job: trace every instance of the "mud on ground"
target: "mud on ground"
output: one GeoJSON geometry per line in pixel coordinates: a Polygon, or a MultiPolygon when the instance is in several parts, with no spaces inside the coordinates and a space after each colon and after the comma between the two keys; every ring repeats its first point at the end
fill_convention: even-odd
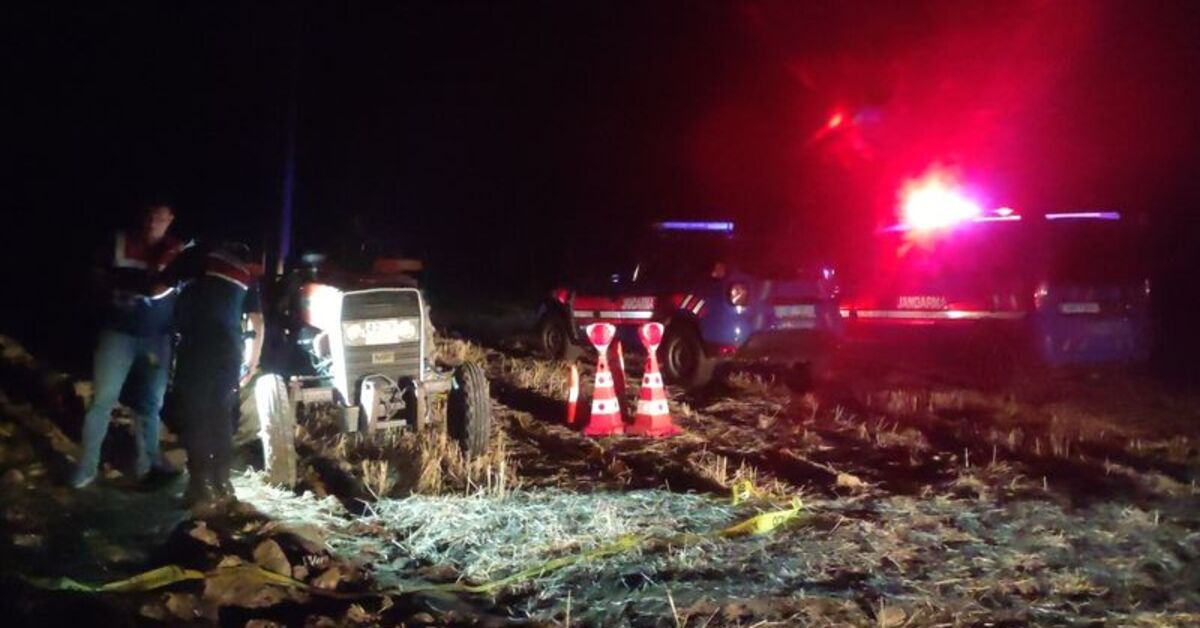
{"type": "MultiPolygon", "coordinates": [[[[748,481],[758,490],[758,503],[728,513],[729,521],[802,497],[807,515],[804,523],[751,544],[721,544],[605,562],[536,582],[504,600],[519,615],[562,622],[569,594],[575,617],[599,623],[737,625],[762,621],[904,625],[991,622],[1033,623],[1087,621],[1173,625],[1200,620],[1200,570],[1200,516],[1196,515],[1200,403],[1126,374],[1071,373],[1023,383],[1000,392],[921,372],[862,367],[848,360],[832,383],[809,389],[790,389],[772,374],[735,372],[701,395],[671,389],[671,412],[685,433],[672,439],[586,438],[564,420],[567,365],[539,360],[518,348],[493,349],[451,340],[442,349],[453,358],[478,360],[488,366],[503,453],[429,491],[420,481],[388,480],[391,497],[437,492],[497,499],[515,490],[536,493],[560,490],[598,495],[591,508],[606,508],[610,497],[648,489],[706,496],[705,509],[718,507],[733,488],[748,481]]],[[[347,462],[351,472],[390,454],[358,444],[347,462]]],[[[340,453],[314,446],[334,459],[346,454],[345,437],[339,437],[340,453]]],[[[635,399],[639,372],[633,368],[627,398],[635,399]]],[[[451,567],[456,574],[473,569],[460,558],[451,567]]],[[[584,364],[584,400],[591,367],[584,364]]]]}
{"type": "MultiPolygon", "coordinates": [[[[338,623],[533,623],[538,625],[884,625],[1103,623],[1112,625],[1185,625],[1200,622],[1198,400],[1122,374],[1069,374],[998,390],[923,371],[846,362],[830,384],[793,390],[771,372],[731,373],[702,395],[671,389],[671,414],[686,433],[671,439],[587,438],[564,422],[566,365],[538,359],[514,346],[501,349],[445,340],[442,354],[485,363],[491,379],[497,446],[486,457],[468,459],[441,432],[341,435],[319,412],[302,419],[299,436],[304,496],[266,488],[252,474],[239,480],[239,493],[256,514],[217,524],[218,545],[186,560],[207,569],[233,554],[239,561],[256,562],[254,550],[266,540],[277,540],[292,570],[333,560],[353,575],[334,585],[335,591],[490,581],[556,560],[594,555],[481,594],[369,596],[356,602],[308,596],[257,601],[205,597],[206,587],[98,599],[122,612],[171,623],[175,610],[229,622],[255,618],[300,624],[304,612],[338,623]],[[802,516],[770,534],[733,539],[708,534],[759,513],[802,501],[802,516]],[[278,525],[301,529],[320,549],[280,535],[278,525]],[[637,548],[605,555],[601,549],[637,538],[637,548]]],[[[82,512],[39,464],[69,455],[70,437],[22,436],[58,422],[52,393],[3,407],[6,504],[62,493],[66,512],[82,512]]],[[[196,524],[182,514],[116,546],[177,547],[180,534],[190,538],[196,524]]],[[[162,555],[96,559],[114,574],[164,562],[162,555]]],[[[5,520],[8,549],[36,542],[20,521],[5,520]]],[[[638,373],[633,367],[627,398],[635,398],[638,373]]],[[[583,362],[585,400],[591,367],[583,362]]]]}

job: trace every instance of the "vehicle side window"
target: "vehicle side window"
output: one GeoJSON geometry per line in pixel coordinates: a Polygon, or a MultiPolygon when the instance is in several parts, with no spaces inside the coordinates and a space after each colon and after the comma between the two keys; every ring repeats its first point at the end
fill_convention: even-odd
{"type": "Polygon", "coordinates": [[[663,283],[667,284],[698,281],[710,276],[715,262],[707,259],[707,256],[697,256],[685,254],[674,256],[660,253],[647,257],[639,266],[638,283],[653,282],[657,284],[663,283]]]}

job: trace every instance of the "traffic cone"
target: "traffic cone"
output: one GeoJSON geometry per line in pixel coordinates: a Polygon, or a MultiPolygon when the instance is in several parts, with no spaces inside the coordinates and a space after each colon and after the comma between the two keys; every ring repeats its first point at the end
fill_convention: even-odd
{"type": "Polygon", "coordinates": [[[624,433],[624,425],[614,387],[613,376],[608,364],[607,351],[615,334],[615,327],[607,323],[597,323],[587,326],[586,331],[589,339],[597,350],[598,354],[590,418],[582,433],[589,436],[601,436],[624,433]]]}
{"type": "Polygon", "coordinates": [[[659,323],[646,323],[639,328],[639,336],[647,352],[647,362],[643,377],[633,424],[628,433],[635,435],[655,437],[665,437],[678,434],[682,431],[672,423],[662,377],[657,360],[657,350],[662,341],[664,327],[659,323]]]}
{"type": "Polygon", "coordinates": [[[574,424],[576,418],[577,412],[578,399],[580,390],[580,384],[579,371],[577,365],[571,363],[569,371],[568,390],[566,421],[568,425],[574,424]]]}
{"type": "Polygon", "coordinates": [[[613,377],[615,393],[622,411],[627,410],[626,391],[626,373],[622,342],[619,338],[613,340],[610,362],[613,377]]]}

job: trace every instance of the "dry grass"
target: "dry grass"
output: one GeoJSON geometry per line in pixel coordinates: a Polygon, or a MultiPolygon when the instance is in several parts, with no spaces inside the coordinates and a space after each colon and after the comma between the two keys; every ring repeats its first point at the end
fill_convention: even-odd
{"type": "Polygon", "coordinates": [[[475,362],[482,364],[487,364],[487,350],[477,344],[461,339],[438,337],[435,341],[437,345],[440,357],[444,360],[451,363],[475,362]]]}
{"type": "Polygon", "coordinates": [[[387,460],[362,460],[361,465],[361,474],[365,487],[377,498],[389,494],[395,480],[388,473],[389,464],[387,460]]]}
{"type": "Polygon", "coordinates": [[[562,362],[554,362],[525,358],[504,357],[500,363],[498,371],[495,375],[522,389],[533,391],[555,399],[565,398],[569,379],[569,364],[562,362]]]}
{"type": "MultiPolygon", "coordinates": [[[[924,434],[919,430],[901,426],[901,421],[893,418],[880,417],[873,420],[860,422],[857,429],[853,431],[859,439],[878,447],[887,447],[907,449],[915,453],[924,452],[930,450],[931,446],[924,434]]],[[[839,421],[835,416],[835,421],[845,425],[845,421],[839,421]]]]}
{"type": "Polygon", "coordinates": [[[427,434],[419,443],[420,470],[416,484],[412,492],[422,494],[440,494],[451,492],[475,493],[480,492],[486,495],[501,497],[520,484],[516,474],[510,471],[506,438],[503,431],[499,431],[487,451],[482,455],[473,457],[468,455],[441,430],[431,435],[427,434]]]}
{"type": "Polygon", "coordinates": [[[519,478],[512,467],[505,432],[497,429],[487,452],[478,456],[470,456],[442,430],[428,430],[418,433],[396,430],[374,435],[358,434],[339,434],[324,447],[326,456],[345,463],[344,467],[360,479],[367,490],[378,498],[422,494],[457,494],[481,491],[490,495],[503,495],[520,485],[519,478]]]}
{"type": "Polygon", "coordinates": [[[695,458],[694,466],[702,476],[707,478],[719,485],[727,488],[731,486],[729,471],[729,462],[726,456],[714,453],[707,450],[702,450],[695,458]]]}
{"type": "Polygon", "coordinates": [[[731,468],[729,457],[703,449],[689,457],[689,463],[697,474],[728,490],[749,486],[752,495],[744,496],[779,502],[783,502],[802,495],[802,491],[762,472],[754,466],[744,461],[739,462],[736,468],[731,468]]]}
{"type": "Polygon", "coordinates": [[[741,371],[730,374],[726,379],[726,385],[737,392],[764,397],[772,397],[785,396],[789,394],[786,388],[781,385],[773,376],[766,376],[741,371]]]}

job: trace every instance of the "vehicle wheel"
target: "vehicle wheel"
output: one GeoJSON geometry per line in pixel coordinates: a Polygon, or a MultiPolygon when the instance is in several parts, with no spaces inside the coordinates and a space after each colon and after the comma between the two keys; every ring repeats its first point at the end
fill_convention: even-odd
{"type": "Polygon", "coordinates": [[[549,314],[543,318],[538,327],[538,343],[543,354],[550,359],[559,360],[571,358],[572,351],[575,347],[571,339],[572,331],[569,323],[565,317],[559,314],[549,314]]]}
{"type": "Polygon", "coordinates": [[[447,428],[451,437],[458,441],[465,451],[473,455],[479,455],[487,449],[491,433],[491,409],[488,382],[482,368],[477,363],[464,363],[455,369],[453,386],[447,402],[447,428]]]}
{"type": "Polygon", "coordinates": [[[812,358],[806,363],[805,368],[807,372],[810,384],[814,386],[828,383],[834,379],[833,361],[832,356],[826,355],[821,355],[812,358]]]}
{"type": "Polygon", "coordinates": [[[1002,388],[1010,386],[1023,380],[1033,372],[1032,367],[1035,362],[1032,357],[1032,341],[1020,334],[998,329],[983,329],[975,341],[980,353],[980,363],[979,374],[984,385],[1002,388]]]}
{"type": "Polygon", "coordinates": [[[707,356],[698,334],[692,328],[673,325],[668,329],[662,345],[659,350],[661,367],[666,380],[671,383],[679,384],[688,389],[695,389],[705,387],[712,379],[717,361],[707,356]]]}
{"type": "Polygon", "coordinates": [[[259,440],[259,436],[261,429],[261,424],[258,412],[257,401],[255,393],[258,376],[247,385],[240,387],[238,394],[238,421],[235,428],[233,440],[234,448],[237,449],[259,440]]]}
{"type": "Polygon", "coordinates": [[[819,386],[829,383],[832,379],[831,359],[827,356],[816,356],[804,362],[794,364],[787,370],[784,381],[787,387],[795,391],[810,391],[819,386]]]}
{"type": "Polygon", "coordinates": [[[263,375],[255,381],[255,402],[260,426],[259,435],[263,445],[264,465],[268,482],[273,485],[294,486],[296,481],[295,418],[295,408],[289,399],[288,388],[282,377],[275,375],[263,375]]]}

